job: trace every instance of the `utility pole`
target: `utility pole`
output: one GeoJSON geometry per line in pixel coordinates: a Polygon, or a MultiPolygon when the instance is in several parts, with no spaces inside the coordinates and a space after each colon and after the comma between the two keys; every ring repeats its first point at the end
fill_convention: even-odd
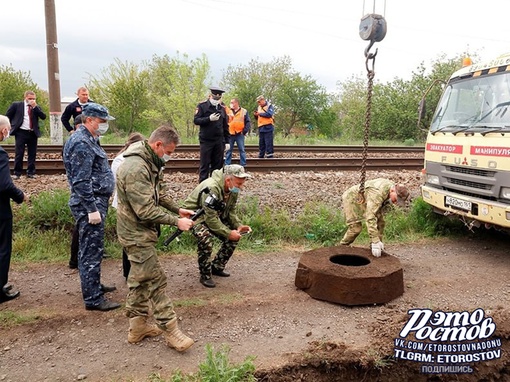
{"type": "Polygon", "coordinates": [[[54,0],[45,0],[45,11],[46,33],[47,56],[48,78],[50,109],[50,124],[51,144],[63,144],[63,137],[61,123],[60,119],[61,115],[60,77],[59,70],[58,47],[57,36],[56,19],[55,4],[54,0]]]}

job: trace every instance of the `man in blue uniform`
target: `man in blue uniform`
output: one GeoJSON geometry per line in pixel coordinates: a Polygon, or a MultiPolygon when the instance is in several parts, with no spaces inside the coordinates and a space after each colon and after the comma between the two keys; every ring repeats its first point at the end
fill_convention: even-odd
{"type": "Polygon", "coordinates": [[[195,113],[194,120],[194,124],[200,126],[199,136],[200,150],[200,158],[199,183],[208,178],[213,171],[223,167],[223,163],[225,147],[229,143],[230,137],[228,121],[228,117],[225,109],[225,105],[221,102],[222,95],[225,91],[215,87],[211,87],[209,99],[198,104],[195,113]]]}
{"type": "Polygon", "coordinates": [[[65,144],[63,158],[71,191],[69,205],[79,230],[78,268],[80,275],[83,299],[87,310],[96,310],[105,311],[118,308],[120,304],[105,299],[103,293],[115,290],[115,287],[108,287],[100,284],[101,270],[101,263],[104,252],[104,224],[107,212],[109,199],[114,190],[115,184],[114,177],[109,165],[108,156],[99,144],[99,136],[108,130],[108,121],[113,119],[104,106],[94,103],[89,103],[83,107],[82,116],[82,123],[65,144]]]}

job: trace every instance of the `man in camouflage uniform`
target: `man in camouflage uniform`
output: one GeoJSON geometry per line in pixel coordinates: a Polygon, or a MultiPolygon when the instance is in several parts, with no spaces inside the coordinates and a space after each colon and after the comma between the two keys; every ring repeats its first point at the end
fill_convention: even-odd
{"type": "Polygon", "coordinates": [[[342,196],[344,213],[348,228],[340,244],[345,245],[351,244],[361,232],[362,228],[362,221],[365,220],[371,243],[372,256],[379,257],[384,249],[384,245],[382,241],[385,224],[382,208],[389,203],[404,205],[409,196],[409,193],[406,187],[383,178],[372,179],[365,182],[365,203],[359,203],[359,191],[360,185],[353,186],[344,192],[342,196]]]}
{"type": "Polygon", "coordinates": [[[179,351],[184,351],[193,345],[194,341],[179,330],[172,302],[166,294],[167,278],[160,264],[155,246],[160,232],[160,224],[176,225],[182,231],[189,230],[194,222],[189,218],[195,211],[179,208],[169,195],[163,180],[163,169],[179,142],[178,134],[172,127],[162,126],[155,130],[148,140],[134,143],[124,152],[124,160],[116,174],[118,203],[117,214],[117,232],[119,241],[126,251],[131,267],[127,280],[129,291],[126,301],[126,314],[129,318],[128,343],[136,343],[147,337],[152,337],[164,333],[167,345],[179,351]],[[151,306],[158,327],[148,324],[147,320],[151,306]]]}
{"type": "Polygon", "coordinates": [[[108,110],[104,106],[94,103],[90,103],[83,109],[82,124],[64,145],[63,158],[67,176],[71,191],[69,205],[78,227],[79,235],[78,266],[81,281],[82,293],[86,309],[104,311],[119,308],[120,304],[105,299],[103,293],[114,291],[116,287],[108,287],[100,284],[101,270],[101,263],[104,252],[104,224],[107,212],[109,199],[114,189],[114,178],[108,162],[108,156],[99,144],[99,135],[106,133],[108,120],[115,119],[108,114],[108,110]]]}
{"type": "Polygon", "coordinates": [[[232,255],[242,234],[250,232],[251,228],[246,225],[242,225],[236,214],[236,206],[240,190],[243,186],[246,178],[252,177],[239,165],[228,165],[221,169],[215,170],[209,178],[200,183],[185,200],[184,207],[190,209],[204,209],[205,213],[197,219],[192,231],[198,242],[198,262],[200,273],[200,282],[205,286],[211,288],[215,287],[215,283],[212,279],[212,275],[229,278],[230,274],[224,271],[225,266],[232,255]],[[221,201],[225,204],[221,212],[204,204],[207,196],[203,191],[206,187],[221,201]],[[223,242],[214,260],[210,260],[213,249],[213,236],[217,237],[223,242]]]}

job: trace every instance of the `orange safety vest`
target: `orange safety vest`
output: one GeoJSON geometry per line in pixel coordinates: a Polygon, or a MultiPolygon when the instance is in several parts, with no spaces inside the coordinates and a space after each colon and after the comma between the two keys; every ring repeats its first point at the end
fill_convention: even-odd
{"type": "Polygon", "coordinates": [[[230,134],[234,135],[235,134],[242,133],[245,126],[245,118],[247,111],[246,109],[242,108],[239,109],[241,110],[236,113],[235,113],[230,109],[231,110],[231,114],[229,114],[229,130],[230,134]]]}
{"type": "Polygon", "coordinates": [[[266,109],[265,109],[259,105],[257,111],[259,114],[257,122],[258,127],[260,127],[266,125],[273,125],[274,123],[274,119],[271,117],[263,117],[259,115],[262,113],[266,113],[269,107],[269,103],[266,103],[266,109]]]}

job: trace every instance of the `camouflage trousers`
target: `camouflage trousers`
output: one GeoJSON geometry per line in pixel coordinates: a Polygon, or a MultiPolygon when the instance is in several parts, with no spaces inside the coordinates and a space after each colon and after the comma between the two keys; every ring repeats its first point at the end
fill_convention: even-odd
{"type": "MultiPolygon", "coordinates": [[[[350,195],[348,196],[344,196],[343,208],[346,221],[348,228],[340,243],[342,245],[348,245],[352,243],[362,231],[362,223],[365,219],[366,205],[357,203],[356,201],[347,199],[350,195]]],[[[379,241],[382,241],[385,224],[381,211],[380,210],[375,214],[377,221],[376,223],[379,241]]]]}
{"type": "Polygon", "coordinates": [[[154,246],[146,245],[148,246],[132,246],[125,248],[131,266],[127,280],[129,291],[126,300],[126,315],[130,318],[140,316],[148,317],[150,308],[152,307],[154,317],[158,325],[163,329],[168,322],[176,316],[171,299],[166,295],[167,278],[161,265],[154,246]]]}
{"type": "Polygon", "coordinates": [[[198,224],[192,228],[192,233],[197,238],[198,250],[197,248],[198,260],[198,264],[201,277],[207,279],[211,278],[212,267],[218,270],[223,270],[233,253],[238,243],[237,241],[233,241],[219,237],[213,234],[205,224],[198,224]],[[218,237],[222,242],[222,244],[214,259],[211,262],[211,257],[213,250],[213,237],[218,237]]]}

